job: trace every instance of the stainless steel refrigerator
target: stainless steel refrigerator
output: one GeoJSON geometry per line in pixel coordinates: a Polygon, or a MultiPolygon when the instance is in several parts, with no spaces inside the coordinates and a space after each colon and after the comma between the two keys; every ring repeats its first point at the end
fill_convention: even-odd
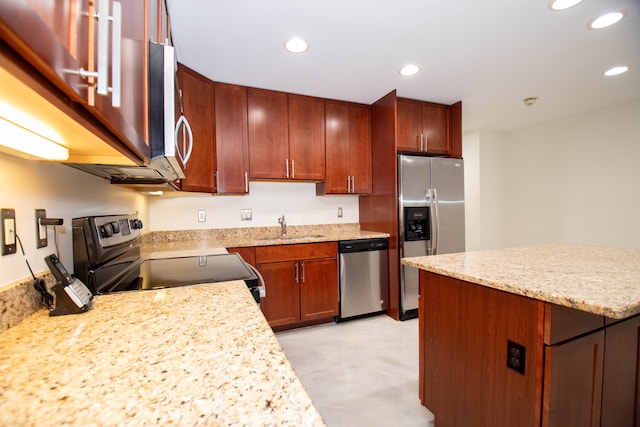
{"type": "MultiPolygon", "coordinates": [[[[399,236],[399,254],[400,258],[461,252],[465,251],[464,196],[464,164],[462,159],[430,157],[400,154],[398,158],[399,236]]],[[[400,313],[403,320],[417,317],[418,299],[418,269],[400,264],[400,313]]]]}

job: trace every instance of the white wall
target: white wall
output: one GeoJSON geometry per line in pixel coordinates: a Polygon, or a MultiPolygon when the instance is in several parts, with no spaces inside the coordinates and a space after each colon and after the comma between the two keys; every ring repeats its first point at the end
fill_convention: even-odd
{"type": "Polygon", "coordinates": [[[250,182],[250,194],[237,196],[215,196],[196,194],[189,196],[182,193],[149,198],[150,218],[150,230],[154,231],[269,226],[278,226],[278,218],[284,214],[288,225],[359,223],[358,196],[344,195],[316,196],[314,183],[277,182],[250,182]],[[252,221],[240,221],[240,211],[245,208],[252,209],[252,221]],[[206,222],[198,222],[197,212],[203,208],[206,213],[206,222]],[[338,219],[338,207],[342,207],[343,217],[338,219]]]}
{"type": "Polygon", "coordinates": [[[508,138],[510,217],[510,244],[515,245],[534,243],[564,242],[607,245],[640,248],[640,101],[600,110],[513,133],[508,138]]]}
{"type": "Polygon", "coordinates": [[[507,142],[505,134],[497,132],[483,130],[468,133],[464,136],[463,155],[465,162],[465,211],[466,233],[466,251],[498,248],[508,246],[508,233],[506,228],[508,216],[508,201],[506,167],[507,163],[506,152],[507,142]]]}
{"type": "Polygon", "coordinates": [[[506,134],[481,131],[464,134],[464,153],[467,176],[467,250],[559,242],[640,248],[640,166],[640,100],[632,103],[607,108],[506,134]]]}
{"type": "MultiPolygon", "coordinates": [[[[131,213],[138,212],[141,219],[148,223],[147,196],[111,185],[105,180],[74,169],[65,165],[24,159],[0,153],[0,179],[2,183],[0,195],[0,208],[15,208],[17,233],[21,240],[28,260],[35,273],[48,270],[43,257],[55,252],[53,227],[48,227],[48,247],[36,249],[35,209],[46,209],[47,217],[64,219],[63,225],[56,227],[61,260],[69,270],[73,271],[71,218],[88,215],[131,213]]],[[[18,245],[17,254],[0,256],[0,286],[28,277],[30,274],[18,245]]]]}

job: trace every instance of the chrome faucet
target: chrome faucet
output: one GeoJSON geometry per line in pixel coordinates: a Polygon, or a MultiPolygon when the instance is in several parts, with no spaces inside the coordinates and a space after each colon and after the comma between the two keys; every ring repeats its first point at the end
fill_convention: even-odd
{"type": "Polygon", "coordinates": [[[281,226],[281,237],[286,237],[287,235],[287,228],[286,221],[284,215],[282,215],[278,220],[278,222],[281,226]]]}

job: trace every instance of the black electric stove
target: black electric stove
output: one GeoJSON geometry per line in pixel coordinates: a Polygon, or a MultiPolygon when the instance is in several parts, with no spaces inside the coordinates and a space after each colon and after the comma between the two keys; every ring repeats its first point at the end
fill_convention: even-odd
{"type": "Polygon", "coordinates": [[[238,253],[166,258],[142,259],[140,255],[140,231],[143,226],[142,222],[133,215],[107,215],[76,218],[72,219],[73,237],[74,275],[87,285],[94,295],[124,291],[147,290],[238,280],[244,280],[255,298],[259,303],[259,280],[252,266],[245,262],[238,253]]]}

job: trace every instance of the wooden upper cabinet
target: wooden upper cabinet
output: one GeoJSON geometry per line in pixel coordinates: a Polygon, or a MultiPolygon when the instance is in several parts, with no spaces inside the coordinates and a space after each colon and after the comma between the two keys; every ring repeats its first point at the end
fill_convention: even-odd
{"type": "Polygon", "coordinates": [[[324,180],[325,155],[324,146],[324,99],[260,89],[248,88],[248,116],[250,167],[250,178],[257,179],[291,180],[324,180]]]}
{"type": "Polygon", "coordinates": [[[215,83],[215,126],[216,136],[215,140],[216,154],[216,192],[220,194],[243,194],[249,192],[249,153],[247,107],[247,87],[220,83],[215,83]]]}
{"type": "Polygon", "coordinates": [[[324,99],[299,95],[289,94],[289,178],[301,180],[323,180],[325,175],[325,108],[324,99]]]}
{"type": "Polygon", "coordinates": [[[318,194],[366,194],[371,193],[372,187],[371,170],[372,166],[371,139],[371,124],[370,107],[366,105],[328,100],[325,103],[326,151],[326,171],[324,183],[318,183],[318,194]]]}
{"type": "MultiPolygon", "coordinates": [[[[0,5],[0,37],[72,100],[81,104],[122,142],[125,147],[141,159],[149,159],[149,148],[147,142],[147,60],[145,3],[140,1],[120,2],[122,8],[121,19],[121,107],[112,107],[113,94],[110,92],[105,96],[95,94],[95,77],[81,78],[79,70],[97,71],[98,39],[98,23],[94,17],[100,2],[109,2],[109,13],[113,15],[113,2],[109,0],[35,0],[31,1],[13,0],[1,0],[0,5]]],[[[109,86],[113,84],[111,66],[113,61],[111,44],[113,24],[109,21],[108,60],[109,86]]]]}
{"type": "Polygon", "coordinates": [[[287,179],[289,151],[288,144],[288,102],[286,93],[254,88],[248,88],[248,119],[250,166],[250,178],[261,179],[287,179]]]}
{"type": "Polygon", "coordinates": [[[397,105],[398,125],[397,150],[401,152],[423,152],[428,154],[445,155],[450,154],[449,128],[449,106],[440,104],[397,98],[397,105]]]}
{"type": "Polygon", "coordinates": [[[182,180],[182,190],[186,191],[207,192],[214,193],[214,176],[215,150],[213,117],[214,113],[214,86],[212,82],[191,69],[179,64],[178,71],[178,80],[182,93],[182,103],[185,116],[189,122],[192,131],[193,141],[193,147],[191,155],[185,169],[186,178],[182,180]]]}

